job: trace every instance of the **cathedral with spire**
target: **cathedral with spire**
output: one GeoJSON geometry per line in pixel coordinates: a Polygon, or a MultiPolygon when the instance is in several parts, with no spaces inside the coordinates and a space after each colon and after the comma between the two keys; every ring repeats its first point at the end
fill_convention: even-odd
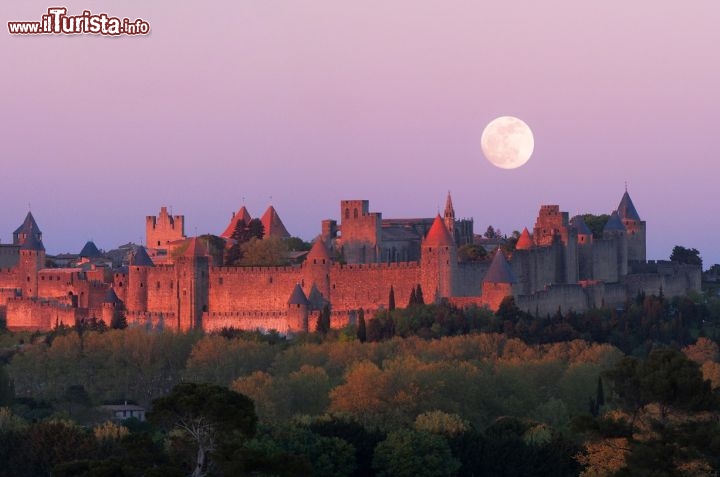
{"type": "MultiPolygon", "coordinates": [[[[146,245],[131,247],[126,260],[116,265],[90,241],[70,263],[49,268],[41,232],[31,212],[13,234],[13,244],[0,245],[0,315],[12,330],[49,330],[55,327],[102,319],[108,325],[120,315],[132,326],[185,331],[193,329],[216,330],[224,328],[275,330],[284,333],[313,331],[316,317],[326,305],[331,311],[331,325],[338,328],[354,323],[361,308],[367,315],[387,307],[391,287],[398,305],[409,302],[412,292],[421,286],[426,303],[446,301],[460,307],[486,307],[495,311],[506,297],[513,297],[519,308],[539,317],[561,310],[581,312],[594,307],[619,307],[640,292],[677,296],[700,290],[700,268],[672,262],[646,260],[646,227],[626,190],[601,231],[593,233],[580,215],[571,218],[556,205],[541,205],[532,233],[525,227],[513,247],[495,248],[485,260],[459,260],[457,249],[478,243],[471,219],[458,219],[449,192],[443,213],[433,217],[392,219],[371,211],[368,200],[341,200],[338,219],[324,219],[311,249],[289,265],[274,267],[227,266],[205,238],[185,236],[184,216],[170,214],[164,206],[158,215],[146,217],[146,245]]],[[[284,239],[291,237],[276,210],[271,205],[260,218],[265,237],[284,239]]],[[[254,220],[243,205],[215,239],[231,248],[235,229],[254,220]]]]}

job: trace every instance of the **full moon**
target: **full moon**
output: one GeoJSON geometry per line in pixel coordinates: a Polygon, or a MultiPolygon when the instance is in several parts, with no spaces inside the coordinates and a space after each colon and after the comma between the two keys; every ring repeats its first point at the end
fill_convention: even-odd
{"type": "Polygon", "coordinates": [[[525,164],[530,158],[534,149],[534,139],[532,131],[524,121],[512,116],[503,116],[492,120],[485,128],[482,134],[481,141],[482,150],[487,160],[497,167],[505,169],[515,169],[525,164]]]}

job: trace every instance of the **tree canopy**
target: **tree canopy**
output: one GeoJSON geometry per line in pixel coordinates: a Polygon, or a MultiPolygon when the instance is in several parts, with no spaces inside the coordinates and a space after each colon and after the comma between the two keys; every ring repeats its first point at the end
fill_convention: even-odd
{"type": "Polygon", "coordinates": [[[702,260],[698,250],[694,248],[687,248],[678,245],[674,247],[670,256],[670,260],[674,262],[691,265],[697,265],[702,267],[702,260]]]}
{"type": "Polygon", "coordinates": [[[240,440],[252,437],[256,433],[257,418],[252,400],[243,395],[224,387],[211,384],[180,383],[168,394],[153,401],[153,410],[146,415],[150,422],[167,429],[174,429],[181,439],[193,444],[195,460],[192,472],[193,477],[206,475],[214,453],[218,453],[226,446],[236,444],[240,440]]]}

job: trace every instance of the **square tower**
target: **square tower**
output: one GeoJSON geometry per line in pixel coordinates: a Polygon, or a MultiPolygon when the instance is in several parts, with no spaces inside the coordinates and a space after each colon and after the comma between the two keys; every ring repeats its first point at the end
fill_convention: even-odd
{"type": "Polygon", "coordinates": [[[167,250],[169,243],[180,240],[184,240],[186,238],[184,230],[184,216],[180,215],[173,215],[168,214],[167,207],[161,207],[160,212],[158,216],[146,216],[146,247],[152,249],[167,250]]]}

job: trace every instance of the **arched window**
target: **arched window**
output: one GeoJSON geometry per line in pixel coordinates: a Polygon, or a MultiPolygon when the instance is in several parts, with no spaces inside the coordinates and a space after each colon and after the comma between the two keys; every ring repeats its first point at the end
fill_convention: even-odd
{"type": "Polygon", "coordinates": [[[354,218],[358,218],[358,210],[356,207],[354,210],[354,218]]]}
{"type": "Polygon", "coordinates": [[[350,217],[350,215],[349,208],[346,208],[345,211],[345,219],[349,219],[350,217]]]}

